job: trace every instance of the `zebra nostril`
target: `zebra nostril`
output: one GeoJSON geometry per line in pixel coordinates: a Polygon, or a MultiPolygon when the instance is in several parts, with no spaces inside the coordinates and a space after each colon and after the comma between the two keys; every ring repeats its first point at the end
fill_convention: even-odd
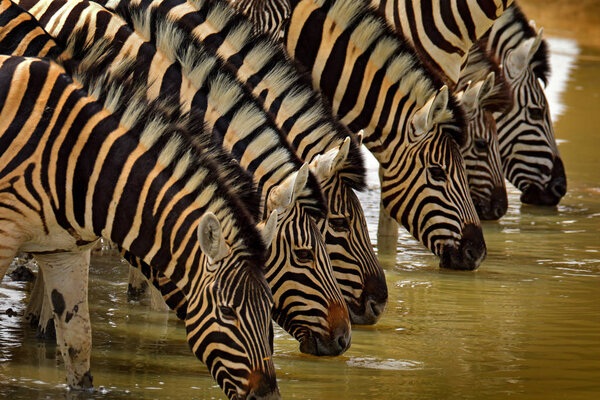
{"type": "Polygon", "coordinates": [[[345,350],[347,347],[348,343],[346,338],[344,337],[346,336],[341,336],[338,340],[338,345],[339,345],[341,350],[345,350]]]}
{"type": "Polygon", "coordinates": [[[552,181],[550,185],[550,190],[552,194],[559,198],[562,198],[566,193],[566,181],[563,177],[559,177],[552,181]]]}

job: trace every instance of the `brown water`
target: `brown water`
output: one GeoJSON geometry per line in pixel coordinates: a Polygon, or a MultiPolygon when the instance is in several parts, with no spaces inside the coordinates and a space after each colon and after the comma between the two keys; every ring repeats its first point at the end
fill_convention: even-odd
{"type": "MultiPolygon", "coordinates": [[[[360,399],[371,398],[414,399],[562,399],[600,399],[600,193],[600,133],[600,51],[583,48],[577,57],[574,42],[557,42],[552,56],[556,78],[551,85],[553,109],[562,112],[555,125],[569,180],[569,193],[556,210],[519,205],[517,191],[511,190],[509,214],[499,222],[484,224],[489,256],[477,272],[439,271],[435,257],[403,232],[395,259],[384,259],[390,294],[389,305],[382,320],[375,326],[354,328],[351,349],[341,357],[321,358],[299,354],[297,342],[282,331],[276,331],[275,360],[280,388],[283,398],[312,399],[360,399]],[[566,68],[572,61],[575,69],[566,68]]],[[[36,341],[34,332],[21,319],[0,315],[0,398],[23,399],[52,399],[223,398],[222,392],[187,347],[183,324],[172,315],[149,311],[147,306],[125,302],[127,268],[115,257],[94,258],[90,296],[93,330],[92,370],[98,391],[92,394],[67,392],[64,386],[64,370],[54,343],[36,341]]],[[[26,286],[7,277],[0,286],[0,313],[10,307],[21,313],[25,310],[26,286]]],[[[372,190],[361,195],[373,241],[376,232],[379,197],[374,169],[371,174],[372,190]]]]}

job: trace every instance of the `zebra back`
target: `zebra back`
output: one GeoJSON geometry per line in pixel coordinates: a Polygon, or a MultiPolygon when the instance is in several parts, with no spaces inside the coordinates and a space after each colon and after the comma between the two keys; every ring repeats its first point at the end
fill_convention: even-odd
{"type": "Polygon", "coordinates": [[[549,73],[548,50],[546,42],[542,38],[542,29],[536,32],[517,5],[513,4],[496,22],[488,34],[482,40],[481,45],[502,64],[504,76],[512,88],[513,107],[508,111],[496,114],[501,155],[506,178],[522,192],[521,202],[542,205],[556,205],[566,193],[567,187],[566,175],[555,138],[548,104],[542,84],[547,83],[549,73]]]}
{"type": "Polygon", "coordinates": [[[89,82],[90,97],[57,65],[46,60],[5,56],[0,59],[0,116],[6,127],[1,134],[0,173],[2,188],[10,181],[16,199],[36,199],[32,202],[16,201],[10,208],[2,207],[2,224],[18,220],[23,240],[17,247],[25,251],[68,251],[83,246],[99,236],[109,239],[161,272],[178,286],[189,300],[186,322],[190,346],[230,397],[254,392],[257,379],[251,377],[260,374],[271,391],[277,391],[269,343],[271,295],[263,276],[264,249],[263,239],[240,203],[214,171],[217,167],[198,155],[181,131],[194,128],[184,116],[175,122],[164,116],[159,103],[146,103],[139,89],[131,88],[125,98],[124,85],[136,85],[132,79],[129,83],[105,79],[89,82]],[[232,342],[244,344],[233,355],[229,349],[232,342]]]}

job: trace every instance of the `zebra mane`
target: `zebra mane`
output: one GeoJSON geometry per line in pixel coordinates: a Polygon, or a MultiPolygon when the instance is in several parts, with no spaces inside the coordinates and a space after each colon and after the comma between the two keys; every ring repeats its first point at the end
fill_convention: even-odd
{"type": "MultiPolygon", "coordinates": [[[[398,91],[407,94],[417,107],[423,107],[431,97],[435,95],[444,83],[441,76],[430,65],[419,58],[411,44],[399,33],[392,28],[381,13],[366,1],[346,0],[311,0],[318,6],[329,5],[328,16],[343,30],[353,28],[352,40],[359,49],[365,50],[374,47],[371,57],[380,68],[385,68],[387,80],[398,83],[398,91]]],[[[436,123],[452,128],[447,131],[460,146],[466,139],[464,110],[451,95],[448,105],[436,123]]]]}
{"type": "MultiPolygon", "coordinates": [[[[190,133],[204,131],[204,125],[201,118],[195,112],[188,116],[191,128],[184,131],[189,141],[208,159],[212,159],[213,164],[219,167],[215,170],[239,197],[253,219],[258,219],[261,207],[255,184],[250,174],[244,169],[220,146],[212,144],[208,134],[192,134],[190,133]]],[[[79,29],[72,33],[66,46],[65,54],[71,54],[73,59],[63,56],[63,63],[68,66],[67,70],[77,74],[82,82],[93,79],[98,80],[106,73],[117,52],[108,39],[89,40],[86,29],[79,29]]],[[[163,95],[153,107],[160,108],[165,118],[177,118],[182,112],[179,105],[179,101],[176,97],[163,95]]],[[[124,79],[135,76],[135,58],[125,58],[115,67],[110,69],[113,80],[124,79]]],[[[138,79],[137,89],[145,93],[148,86],[146,79],[138,79]]]]}
{"type": "MultiPolygon", "coordinates": [[[[131,3],[123,7],[118,7],[115,11],[131,22],[136,31],[152,35],[145,39],[153,41],[160,52],[172,52],[173,59],[181,65],[182,71],[195,87],[208,87],[207,91],[210,102],[217,106],[224,115],[230,115],[230,129],[239,132],[239,137],[251,135],[260,127],[261,132],[254,142],[262,148],[271,148],[275,149],[268,157],[269,165],[276,166],[278,173],[284,176],[298,169],[302,163],[285,137],[275,124],[270,116],[255,99],[245,86],[224,66],[219,58],[211,54],[202,46],[191,46],[181,29],[171,20],[166,21],[154,19],[150,12],[131,3]],[[210,86],[205,82],[210,78],[210,86]]],[[[307,183],[298,197],[299,202],[309,214],[319,218],[324,217],[327,207],[321,191],[320,185],[314,175],[310,172],[307,183]]]]}
{"type": "MultiPolygon", "coordinates": [[[[309,113],[295,122],[295,127],[302,131],[312,131],[311,135],[318,136],[324,144],[315,155],[341,145],[347,136],[352,138],[347,161],[339,172],[340,176],[352,189],[363,191],[366,187],[364,160],[356,137],[334,117],[328,102],[318,91],[313,90],[311,80],[307,73],[300,70],[279,41],[273,39],[273,34],[262,31],[256,27],[257,20],[249,20],[247,16],[238,11],[240,6],[248,8],[254,17],[259,14],[273,13],[273,9],[279,6],[290,14],[288,0],[281,1],[263,0],[236,1],[231,4],[226,0],[187,0],[197,8],[208,7],[207,19],[219,26],[229,26],[229,31],[226,36],[226,40],[240,50],[252,45],[252,50],[246,54],[245,62],[254,66],[257,72],[268,66],[270,70],[268,78],[278,83],[269,88],[277,96],[285,92],[289,92],[286,104],[294,110],[291,114],[309,107],[309,113]],[[296,101],[289,101],[290,97],[296,101]]],[[[292,146],[297,147],[302,138],[291,142],[292,146]]]]}
{"type": "Polygon", "coordinates": [[[481,107],[490,112],[506,112],[513,107],[513,99],[511,92],[510,85],[506,80],[501,72],[499,65],[494,60],[477,41],[470,50],[461,70],[460,78],[456,85],[454,91],[457,92],[467,89],[469,82],[474,83],[485,80],[487,76],[490,72],[494,72],[495,78],[495,82],[492,92],[481,101],[481,107]]]}
{"type": "Polygon", "coordinates": [[[183,184],[194,192],[199,191],[197,201],[201,204],[207,204],[205,211],[211,211],[218,216],[224,233],[229,232],[231,237],[239,244],[243,244],[252,258],[259,261],[256,268],[261,264],[266,250],[259,232],[254,224],[254,219],[229,185],[222,180],[222,176],[233,172],[223,172],[222,165],[217,163],[219,159],[211,156],[213,147],[200,149],[201,142],[191,142],[189,132],[203,129],[190,114],[182,112],[177,102],[170,96],[164,96],[150,102],[146,100],[146,84],[129,73],[131,65],[128,61],[123,63],[112,73],[107,75],[101,67],[102,63],[95,64],[91,61],[100,54],[110,56],[107,40],[101,40],[92,44],[86,56],[81,59],[80,65],[88,63],[90,69],[84,72],[79,69],[72,71],[73,79],[81,83],[92,97],[118,120],[121,126],[137,135],[139,142],[147,148],[159,145],[162,150],[158,160],[171,168],[174,177],[185,182],[183,184]]]}
{"type": "MultiPolygon", "coordinates": [[[[550,73],[549,52],[546,40],[542,40],[539,48],[532,59],[531,64],[533,71],[537,78],[541,79],[544,83],[544,85],[547,85],[550,73]]],[[[523,33],[525,39],[533,38],[537,36],[537,32],[530,24],[525,15],[517,3],[513,3],[505,13],[512,11],[510,15],[512,24],[518,24],[522,33],[523,33]]]]}

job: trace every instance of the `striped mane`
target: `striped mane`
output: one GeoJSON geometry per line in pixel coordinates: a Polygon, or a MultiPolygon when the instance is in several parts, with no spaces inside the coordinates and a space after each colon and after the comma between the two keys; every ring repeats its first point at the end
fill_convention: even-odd
{"type": "MultiPolygon", "coordinates": [[[[270,35],[257,31],[247,17],[233,9],[226,0],[213,0],[209,2],[202,0],[187,0],[205,15],[217,28],[227,31],[223,36],[238,49],[253,49],[243,52],[246,61],[253,65],[258,72],[269,67],[269,78],[277,83],[268,88],[276,97],[287,92],[298,99],[296,106],[288,101],[287,106],[297,112],[306,108],[305,104],[310,105],[309,116],[295,122],[297,126],[301,126],[300,130],[318,136],[323,139],[319,145],[326,144],[317,151],[322,153],[335,146],[341,145],[345,138],[352,135],[332,114],[330,106],[324,97],[312,89],[312,83],[308,74],[295,67],[296,62],[291,59],[281,44],[271,39],[270,35]]],[[[342,179],[353,189],[362,190],[366,187],[364,161],[357,140],[352,140],[347,161],[339,173],[342,179]]],[[[304,136],[300,134],[291,144],[297,148],[304,136]]],[[[203,44],[216,53],[214,45],[209,42],[203,44]]],[[[222,66],[234,73],[229,65],[222,66]]],[[[126,13],[130,14],[135,9],[131,8],[126,13]]],[[[252,3],[253,11],[256,6],[252,3]]],[[[230,62],[236,63],[237,59],[230,62]]]]}
{"type": "Polygon", "coordinates": [[[137,134],[139,142],[149,149],[156,145],[161,149],[159,161],[165,164],[182,187],[187,186],[200,192],[198,199],[200,203],[207,203],[206,211],[213,211],[219,218],[223,231],[231,233],[230,239],[237,241],[231,245],[243,244],[247,252],[258,264],[252,263],[257,269],[264,258],[265,248],[260,234],[254,225],[254,219],[246,210],[245,205],[241,204],[228,184],[221,180],[222,170],[220,165],[211,157],[212,147],[199,151],[200,143],[190,141],[189,131],[202,129],[190,115],[180,111],[179,106],[170,99],[160,98],[149,103],[145,97],[146,86],[141,80],[119,73],[108,76],[100,73],[83,74],[73,71],[73,78],[82,83],[92,97],[98,99],[105,109],[113,114],[122,126],[129,130],[131,135],[137,134]]]}
{"type": "MultiPolygon", "coordinates": [[[[251,216],[255,220],[259,219],[260,208],[260,202],[252,176],[245,170],[220,146],[216,146],[210,142],[209,135],[197,133],[206,131],[202,119],[196,112],[191,114],[186,117],[187,128],[179,130],[202,156],[211,162],[219,176],[229,184],[251,216]]],[[[78,29],[71,36],[66,46],[65,54],[73,54],[73,59],[63,57],[62,61],[72,73],[78,75],[78,80],[88,86],[93,81],[101,81],[105,74],[117,51],[107,39],[95,40],[88,40],[87,29],[78,29]]],[[[162,95],[154,105],[154,112],[159,114],[166,120],[172,119],[177,120],[183,113],[176,96],[170,96],[162,95]]],[[[134,77],[138,77],[134,60],[126,59],[110,72],[113,81],[127,80],[134,77]]],[[[147,87],[145,79],[136,79],[135,90],[131,84],[125,91],[136,90],[142,92],[138,97],[143,96],[147,87]]],[[[97,95],[102,96],[101,90],[97,95]]]]}
{"type": "MultiPolygon", "coordinates": [[[[212,104],[222,108],[221,113],[228,116],[230,123],[230,129],[239,132],[240,142],[244,136],[251,137],[259,127],[261,132],[259,141],[265,149],[271,148],[275,150],[268,156],[271,165],[289,169],[298,168],[302,163],[281,132],[276,126],[269,113],[263,112],[263,108],[257,103],[252,95],[223,64],[219,58],[211,54],[201,47],[194,47],[184,44],[186,39],[176,24],[169,22],[164,23],[151,18],[151,14],[130,4],[126,9],[118,8],[117,12],[132,24],[136,31],[142,34],[145,40],[152,40],[158,50],[166,53],[180,64],[183,72],[197,88],[207,87],[208,99],[212,104]],[[243,106],[236,105],[242,99],[243,106]],[[256,114],[257,109],[262,112],[256,114]]],[[[327,207],[321,192],[320,186],[313,174],[309,174],[308,182],[297,199],[308,213],[318,218],[324,217],[327,207]]],[[[222,142],[222,135],[211,135],[216,143],[222,142]]],[[[234,154],[234,158],[241,158],[241,154],[234,154]]],[[[235,153],[237,146],[231,150],[235,153]]]]}
{"type": "MultiPolygon", "coordinates": [[[[328,9],[327,16],[335,22],[342,31],[351,28],[355,31],[352,37],[353,42],[361,51],[374,48],[371,58],[379,68],[386,68],[386,78],[391,82],[398,84],[400,92],[408,94],[417,108],[424,106],[427,102],[444,84],[441,76],[428,64],[422,61],[417,55],[414,49],[403,36],[390,27],[385,18],[379,11],[365,1],[345,0],[311,0],[316,4],[320,6],[326,5],[328,9]]],[[[460,146],[465,140],[465,122],[463,108],[455,101],[454,96],[450,96],[448,105],[438,123],[447,127],[450,135],[460,146]]],[[[301,0],[291,0],[295,3],[301,0]]]]}

